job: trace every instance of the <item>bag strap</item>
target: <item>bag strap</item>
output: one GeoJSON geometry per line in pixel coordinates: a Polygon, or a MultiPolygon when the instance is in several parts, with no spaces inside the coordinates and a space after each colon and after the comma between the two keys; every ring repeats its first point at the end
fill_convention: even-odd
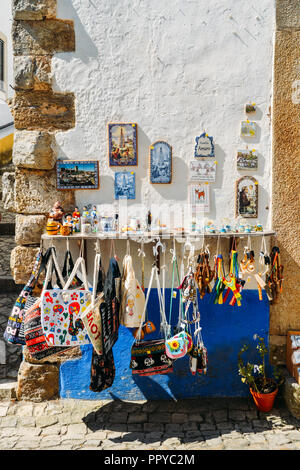
{"type": "Polygon", "coordinates": [[[94,264],[93,286],[92,297],[92,305],[94,306],[96,298],[98,281],[98,276],[100,265],[101,258],[101,254],[99,253],[97,253],[95,257],[94,264]]]}
{"type": "Polygon", "coordinates": [[[56,258],[56,255],[54,247],[51,247],[49,253],[47,249],[45,259],[43,263],[44,264],[48,263],[47,264],[46,275],[42,291],[41,296],[42,297],[46,289],[52,289],[51,280],[54,271],[55,271],[57,279],[57,283],[60,289],[64,288],[65,283],[56,258]],[[50,287],[49,285],[50,282],[50,287]]]}
{"type": "Polygon", "coordinates": [[[81,265],[81,268],[84,286],[86,290],[90,290],[89,289],[86,272],[85,263],[84,258],[80,257],[76,260],[76,261],[73,269],[68,280],[67,281],[64,287],[64,290],[67,290],[70,286],[75,276],[80,265],[81,265]]]}
{"type": "Polygon", "coordinates": [[[71,253],[68,249],[65,254],[64,264],[63,267],[62,274],[64,278],[68,277],[69,275],[72,271],[74,267],[74,264],[71,253]]]}

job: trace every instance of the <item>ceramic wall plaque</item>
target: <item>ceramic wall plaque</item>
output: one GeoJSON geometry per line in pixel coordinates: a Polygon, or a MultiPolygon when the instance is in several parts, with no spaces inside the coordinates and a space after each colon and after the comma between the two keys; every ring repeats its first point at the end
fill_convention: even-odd
{"type": "Polygon", "coordinates": [[[210,211],[210,202],[209,185],[207,184],[191,184],[189,188],[189,196],[190,204],[196,208],[198,210],[203,210],[204,214],[210,211]]]}
{"type": "Polygon", "coordinates": [[[205,132],[198,137],[196,137],[196,143],[195,148],[194,157],[198,158],[211,157],[215,157],[215,152],[213,140],[213,137],[208,136],[205,132]]]}
{"type": "Polygon", "coordinates": [[[248,121],[242,121],[241,124],[241,137],[254,138],[256,135],[257,128],[256,126],[256,122],[246,120],[248,121]]]}
{"type": "Polygon", "coordinates": [[[247,218],[258,218],[258,183],[256,179],[250,176],[244,176],[236,182],[236,217],[241,216],[247,218]]]}
{"type": "Polygon", "coordinates": [[[108,136],[109,158],[109,165],[117,167],[130,166],[137,166],[138,162],[137,139],[137,123],[108,123],[108,136]]]}
{"type": "Polygon", "coordinates": [[[258,169],[258,158],[257,154],[255,150],[251,150],[245,149],[247,150],[238,150],[237,153],[237,169],[240,170],[252,170],[254,171],[258,169]]]}
{"type": "Polygon", "coordinates": [[[167,142],[163,141],[155,141],[150,147],[150,183],[155,184],[167,184],[171,183],[172,179],[172,148],[167,142]]]}
{"type": "Polygon", "coordinates": [[[192,160],[189,164],[189,182],[215,182],[216,176],[216,162],[208,160],[192,160]]]}
{"type": "Polygon", "coordinates": [[[56,164],[57,185],[57,189],[62,190],[80,190],[99,189],[99,168],[98,161],[91,161],[81,160],[77,161],[69,160],[58,160],[56,164]]]}
{"type": "Polygon", "coordinates": [[[116,172],[115,175],[115,199],[135,199],[135,173],[133,172],[116,172]]]}

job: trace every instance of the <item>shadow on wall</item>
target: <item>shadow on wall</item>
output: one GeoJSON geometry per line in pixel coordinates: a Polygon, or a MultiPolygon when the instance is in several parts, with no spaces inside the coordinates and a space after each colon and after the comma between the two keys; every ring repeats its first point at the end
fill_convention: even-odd
{"type": "Polygon", "coordinates": [[[58,0],[57,17],[72,20],[74,21],[75,34],[76,52],[64,54],[64,60],[69,63],[74,57],[80,59],[84,63],[88,63],[91,57],[95,58],[98,57],[98,50],[91,39],[79,17],[73,5],[73,3],[68,0],[58,0]]]}

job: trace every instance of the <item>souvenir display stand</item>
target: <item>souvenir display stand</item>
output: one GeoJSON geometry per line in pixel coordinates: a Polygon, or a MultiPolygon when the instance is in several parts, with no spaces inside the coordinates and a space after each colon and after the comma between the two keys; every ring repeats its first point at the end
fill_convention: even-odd
{"type": "MultiPolygon", "coordinates": [[[[95,247],[97,253],[102,250],[101,259],[109,258],[112,254],[107,252],[107,243],[126,241],[126,252],[135,256],[135,261],[143,267],[139,285],[144,291],[147,305],[141,323],[134,329],[126,327],[121,315],[117,334],[112,349],[113,356],[106,369],[112,373],[106,386],[99,388],[91,387],[91,363],[95,363],[96,356],[91,343],[80,346],[82,357],[64,362],[60,368],[60,394],[62,398],[102,399],[121,398],[131,400],[182,398],[201,396],[246,396],[247,392],[242,385],[236,370],[237,353],[244,341],[258,334],[268,340],[269,316],[269,300],[266,289],[260,289],[254,273],[246,272],[248,278],[235,279],[235,270],[242,272],[243,260],[252,253],[251,240],[266,250],[266,237],[275,236],[275,231],[265,230],[260,232],[246,233],[151,233],[123,233],[113,232],[65,235],[42,235],[42,241],[45,246],[60,246],[65,239],[68,246],[72,238],[77,246],[85,247],[82,256],[89,250],[90,260],[95,247]],[[210,268],[215,277],[207,282],[201,253],[207,248],[210,239],[217,241],[216,255],[211,254],[210,268]],[[218,261],[218,251],[232,254],[225,281],[221,282],[222,274],[212,265],[218,261]],[[157,276],[161,285],[145,285],[145,264],[152,263],[154,280],[157,276]],[[140,368],[142,359],[146,361],[152,372],[134,374],[134,367],[140,368]],[[166,345],[159,358],[155,359],[158,337],[161,345],[166,345]],[[243,289],[243,284],[252,277],[254,288],[243,289]],[[145,259],[145,244],[149,245],[147,252],[153,252],[152,261],[145,259]],[[234,249],[239,246],[239,267],[234,267],[237,260],[234,249]],[[189,337],[194,347],[188,351],[189,337]],[[176,267],[176,245],[178,250],[178,263],[176,267]],[[197,273],[193,277],[193,271],[197,266],[197,273]],[[150,353],[149,359],[143,357],[150,353]],[[104,246],[100,241],[107,241],[104,246]],[[147,323],[150,329],[147,333],[147,323]],[[244,259],[242,252],[244,246],[244,259]]],[[[262,263],[262,251],[258,254],[256,249],[257,266],[262,263]]],[[[96,369],[92,365],[92,375],[96,369]]],[[[122,260],[119,261],[121,271],[122,260]]]]}

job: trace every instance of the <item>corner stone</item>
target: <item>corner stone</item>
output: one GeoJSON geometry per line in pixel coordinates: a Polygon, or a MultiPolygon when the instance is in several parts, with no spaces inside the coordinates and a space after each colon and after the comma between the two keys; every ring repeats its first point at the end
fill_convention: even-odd
{"type": "Polygon", "coordinates": [[[49,18],[56,18],[56,6],[57,0],[41,0],[38,2],[35,0],[13,0],[13,15],[14,19],[19,20],[42,20],[44,17],[49,18]]]}
{"type": "Polygon", "coordinates": [[[14,136],[13,159],[13,164],[17,167],[21,167],[31,169],[38,169],[45,170],[54,168],[56,160],[55,147],[55,136],[44,131],[20,131],[16,130],[14,136]]]}
{"type": "Polygon", "coordinates": [[[23,361],[20,367],[18,377],[18,383],[16,393],[18,400],[26,400],[35,402],[39,402],[57,397],[59,392],[59,367],[52,364],[34,365],[23,361]]]}
{"type": "Polygon", "coordinates": [[[39,248],[28,247],[22,246],[17,246],[12,250],[11,254],[10,265],[13,277],[16,284],[25,284],[27,283],[32,271],[37,254],[38,254],[39,248]]]}
{"type": "Polygon", "coordinates": [[[12,31],[13,49],[15,55],[51,55],[60,52],[75,52],[75,39],[74,24],[72,20],[47,19],[42,21],[13,21],[12,31]]]}
{"type": "Polygon", "coordinates": [[[43,214],[48,215],[55,201],[60,201],[63,208],[67,211],[74,207],[75,201],[74,192],[70,191],[58,191],[56,188],[56,171],[49,171],[21,170],[17,169],[15,175],[15,206],[16,212],[24,214],[43,214]]]}
{"type": "Polygon", "coordinates": [[[22,215],[18,214],[16,217],[16,225],[15,240],[16,244],[21,245],[26,245],[39,244],[40,242],[41,236],[45,228],[47,221],[46,216],[40,215],[22,215]]]}
{"type": "Polygon", "coordinates": [[[46,130],[50,131],[61,130],[69,130],[75,126],[75,98],[73,93],[55,93],[48,90],[44,91],[27,91],[23,92],[17,91],[14,98],[12,111],[14,118],[15,128],[19,130],[46,130]]]}

